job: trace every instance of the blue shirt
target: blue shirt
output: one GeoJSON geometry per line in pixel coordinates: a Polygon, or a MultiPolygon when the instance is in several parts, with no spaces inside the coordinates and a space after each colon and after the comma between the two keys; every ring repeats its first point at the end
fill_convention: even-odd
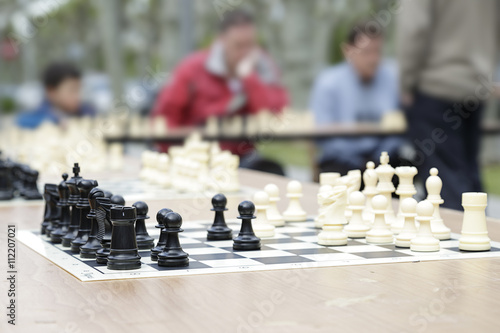
{"type": "MultiPolygon", "coordinates": [[[[363,83],[350,63],[345,62],[325,70],[317,79],[313,88],[310,106],[314,114],[316,125],[335,124],[353,124],[359,122],[379,122],[384,113],[397,110],[399,96],[396,71],[385,62],[380,65],[372,81],[368,83],[363,83]]],[[[367,159],[378,161],[381,151],[395,152],[401,143],[401,139],[396,137],[359,137],[355,138],[335,138],[320,140],[318,144],[321,150],[320,162],[329,161],[338,161],[350,165],[354,168],[363,168],[367,159]]]]}
{"type": "MultiPolygon", "coordinates": [[[[22,128],[30,129],[34,129],[41,125],[43,122],[48,121],[57,124],[59,123],[62,117],[70,117],[70,115],[65,115],[60,112],[57,112],[55,109],[47,99],[44,99],[37,109],[31,111],[23,112],[17,116],[16,121],[17,125],[22,128]]],[[[94,108],[87,104],[83,103],[80,107],[78,111],[75,116],[94,116],[96,112],[94,108]]]]}

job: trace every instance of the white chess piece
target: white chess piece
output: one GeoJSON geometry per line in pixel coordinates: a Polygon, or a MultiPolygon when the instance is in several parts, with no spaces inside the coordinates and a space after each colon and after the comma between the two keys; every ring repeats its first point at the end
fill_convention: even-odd
{"type": "Polygon", "coordinates": [[[285,221],[296,222],[302,221],[306,221],[307,217],[306,213],[301,206],[300,202],[300,198],[303,196],[302,191],[302,185],[299,181],[293,180],[288,183],[287,188],[287,196],[289,199],[289,203],[288,208],[284,211],[283,216],[285,221]]]}
{"type": "Polygon", "coordinates": [[[279,211],[277,205],[277,203],[280,199],[279,187],[274,184],[269,184],[265,186],[264,191],[268,194],[269,198],[269,207],[267,211],[268,222],[277,227],[280,227],[286,225],[283,217],[279,211]]]}
{"type": "Polygon", "coordinates": [[[438,239],[434,237],[431,228],[431,221],[433,217],[434,206],[431,202],[427,200],[423,200],[417,204],[416,211],[417,215],[416,220],[420,223],[417,234],[411,241],[410,247],[411,251],[420,252],[434,252],[440,250],[440,243],[438,239]]]}
{"type": "Polygon", "coordinates": [[[268,194],[264,191],[259,191],[254,194],[253,200],[255,205],[255,215],[256,217],[253,223],[253,229],[257,237],[265,238],[268,237],[273,237],[275,233],[275,227],[269,223],[267,215],[267,210],[269,206],[269,198],[268,194]]]}
{"type": "Polygon", "coordinates": [[[361,186],[361,171],[356,169],[357,170],[349,170],[347,174],[348,181],[346,185],[348,186],[347,192],[348,206],[347,206],[345,214],[348,219],[352,216],[352,212],[350,208],[350,194],[356,191],[359,191],[361,186]]]}
{"type": "Polygon", "coordinates": [[[411,197],[404,199],[400,204],[400,209],[402,218],[403,216],[404,222],[403,227],[400,232],[397,236],[394,244],[398,247],[409,248],[411,244],[411,240],[416,237],[417,231],[415,223],[417,201],[411,197]]]}
{"type": "Polygon", "coordinates": [[[392,201],[392,193],[395,192],[395,188],[392,182],[393,177],[395,172],[394,168],[389,164],[389,156],[387,152],[382,152],[380,158],[380,164],[375,170],[377,174],[379,181],[376,188],[378,192],[386,197],[387,201],[386,223],[392,225],[396,217],[394,213],[392,201]]]}
{"type": "Polygon", "coordinates": [[[315,227],[318,228],[322,228],[323,224],[324,224],[325,214],[325,210],[330,201],[326,200],[325,201],[325,197],[324,193],[333,191],[333,187],[330,185],[324,185],[322,186],[321,186],[318,192],[317,198],[319,207],[318,212],[318,214],[315,219],[315,227]]]}
{"type": "Polygon", "coordinates": [[[358,191],[350,193],[349,200],[350,205],[349,208],[351,209],[352,213],[349,224],[344,227],[344,231],[348,237],[353,238],[363,238],[366,236],[366,232],[370,229],[370,226],[366,225],[363,219],[362,214],[365,204],[365,199],[364,194],[358,191]]]}
{"type": "Polygon", "coordinates": [[[464,208],[463,222],[461,236],[459,240],[459,249],[467,251],[485,251],[490,250],[491,246],[486,224],[485,209],[487,205],[487,193],[472,192],[462,193],[462,205],[464,208]]]}
{"type": "Polygon", "coordinates": [[[322,230],[318,235],[318,245],[335,246],[347,245],[348,237],[343,231],[343,226],[348,222],[345,218],[345,209],[347,205],[347,187],[342,185],[333,188],[331,191],[318,194],[324,197],[323,200],[329,203],[325,203],[326,207],[324,211],[325,217],[325,221],[323,225],[322,230]]]}
{"type": "Polygon", "coordinates": [[[323,173],[320,173],[319,178],[319,182],[321,186],[326,185],[328,185],[335,186],[336,180],[341,177],[340,173],[334,172],[327,172],[323,173]]]}
{"type": "Polygon", "coordinates": [[[161,187],[166,187],[170,186],[169,162],[169,156],[165,153],[161,153],[158,158],[158,176],[157,181],[158,185],[163,186],[161,187]]]}
{"type": "Polygon", "coordinates": [[[399,205],[398,212],[396,218],[391,226],[391,230],[396,236],[400,232],[403,227],[405,220],[401,210],[402,203],[406,198],[410,198],[417,193],[417,192],[413,183],[413,179],[418,172],[416,167],[412,166],[403,166],[395,168],[395,172],[399,179],[399,184],[396,193],[399,197],[399,205]]]}
{"type": "Polygon", "coordinates": [[[365,207],[363,211],[363,218],[370,226],[373,222],[374,216],[372,209],[372,199],[375,195],[379,194],[376,188],[377,184],[378,178],[377,174],[375,170],[375,162],[369,161],[366,165],[366,169],[363,175],[363,181],[365,186],[363,190],[363,194],[365,195],[366,199],[365,207]]]}
{"type": "Polygon", "coordinates": [[[393,235],[388,226],[386,222],[385,215],[387,211],[387,198],[383,195],[380,194],[375,196],[372,200],[372,205],[374,216],[374,220],[372,228],[366,233],[366,242],[370,244],[389,244],[393,242],[393,235]]]}
{"type": "Polygon", "coordinates": [[[451,232],[450,228],[446,227],[440,215],[440,211],[439,207],[444,201],[441,197],[440,193],[443,185],[441,179],[438,175],[438,168],[430,168],[430,175],[427,179],[425,185],[428,193],[427,200],[431,202],[434,206],[433,218],[431,221],[431,229],[435,237],[440,240],[446,240],[451,238],[451,232]]]}

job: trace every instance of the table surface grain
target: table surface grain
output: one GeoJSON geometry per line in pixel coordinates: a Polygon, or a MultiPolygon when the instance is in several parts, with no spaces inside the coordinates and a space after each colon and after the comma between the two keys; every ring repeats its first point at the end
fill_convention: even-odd
{"type": "MultiPolygon", "coordinates": [[[[83,283],[22,244],[17,243],[17,311],[16,326],[8,325],[5,313],[0,323],[0,332],[60,332],[64,333],[97,332],[333,332],[442,332],[449,329],[455,332],[498,332],[500,328],[500,259],[493,258],[300,269],[142,279],[83,283]]],[[[7,224],[15,223],[18,230],[38,228],[43,214],[41,203],[0,207],[0,215],[3,226],[0,235],[1,268],[6,272],[6,242],[7,224]]],[[[190,199],[148,202],[151,214],[164,207],[185,210],[185,223],[197,219],[211,219],[210,202],[209,198],[202,200],[190,199]]],[[[288,179],[258,172],[241,170],[241,183],[255,187],[262,187],[271,182],[276,183],[284,195],[288,179]]],[[[317,211],[316,195],[318,184],[305,183],[302,204],[310,215],[317,211]]],[[[460,232],[463,213],[442,209],[442,216],[453,232],[460,232]]],[[[500,241],[500,222],[488,218],[490,238],[500,241]]],[[[240,200],[249,198],[228,198],[228,217],[236,216],[236,208],[240,200]]],[[[2,281],[1,304],[6,307],[8,283],[5,277],[2,281]]],[[[281,200],[280,208],[284,208],[287,200],[281,200]]],[[[153,218],[147,223],[155,223],[153,218]]]]}

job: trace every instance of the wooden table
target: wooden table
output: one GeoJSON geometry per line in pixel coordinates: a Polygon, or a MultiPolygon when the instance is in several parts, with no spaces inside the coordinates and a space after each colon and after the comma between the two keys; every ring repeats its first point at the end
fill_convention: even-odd
{"type": "MultiPolygon", "coordinates": [[[[5,314],[0,322],[0,332],[202,332],[407,332],[499,332],[500,326],[500,259],[477,259],[302,269],[144,279],[83,283],[18,242],[17,327],[7,326],[5,314]]],[[[3,225],[0,235],[2,267],[6,272],[6,224],[15,223],[18,229],[37,228],[41,221],[43,206],[39,204],[0,208],[0,214],[3,225]]],[[[250,171],[241,171],[241,181],[259,188],[270,182],[278,184],[283,191],[287,182],[286,178],[250,171]]],[[[303,206],[313,215],[317,210],[316,198],[317,184],[304,184],[303,206]]],[[[443,209],[442,216],[453,232],[460,232],[462,213],[443,209]]],[[[174,209],[183,200],[174,200],[167,202],[155,201],[149,202],[151,212],[167,206],[174,209]]],[[[500,240],[500,223],[489,218],[488,225],[491,239],[500,240]]],[[[194,212],[194,218],[206,219],[213,216],[207,201],[207,210],[194,212]]],[[[230,198],[228,216],[236,216],[235,208],[242,198],[230,198]]],[[[5,313],[7,282],[2,278],[2,305],[5,313]]],[[[280,204],[283,209],[286,203],[283,199],[280,204]]]]}

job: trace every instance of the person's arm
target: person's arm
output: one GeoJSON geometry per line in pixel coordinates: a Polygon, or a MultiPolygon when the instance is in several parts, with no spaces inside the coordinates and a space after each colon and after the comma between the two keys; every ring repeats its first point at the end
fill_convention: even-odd
{"type": "Polygon", "coordinates": [[[397,15],[398,24],[397,35],[397,42],[398,48],[397,52],[400,69],[400,81],[401,93],[404,98],[408,98],[412,93],[417,83],[419,73],[423,64],[428,47],[428,41],[431,31],[431,14],[432,0],[406,0],[401,2],[401,7],[400,11],[397,15]]]}
{"type": "Polygon", "coordinates": [[[249,109],[251,113],[256,113],[263,109],[268,109],[274,113],[279,113],[288,103],[288,98],[286,90],[278,84],[267,84],[261,81],[257,74],[252,74],[243,79],[243,83],[249,109]]]}

